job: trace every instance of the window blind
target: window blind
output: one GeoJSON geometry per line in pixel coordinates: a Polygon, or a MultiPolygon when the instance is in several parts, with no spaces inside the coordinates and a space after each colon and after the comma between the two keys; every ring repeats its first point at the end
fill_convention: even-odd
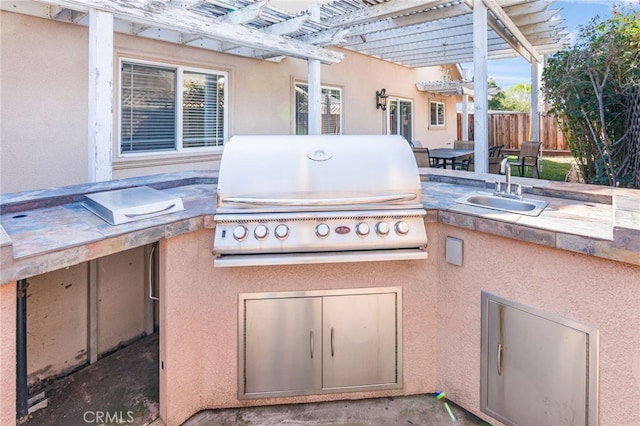
{"type": "Polygon", "coordinates": [[[121,149],[122,153],[131,152],[170,150],[176,150],[176,70],[129,63],[123,63],[122,72],[121,129],[121,149]]]}
{"type": "Polygon", "coordinates": [[[183,147],[187,148],[194,147],[222,146],[224,141],[224,76],[188,72],[184,72],[183,79],[183,147]]]}

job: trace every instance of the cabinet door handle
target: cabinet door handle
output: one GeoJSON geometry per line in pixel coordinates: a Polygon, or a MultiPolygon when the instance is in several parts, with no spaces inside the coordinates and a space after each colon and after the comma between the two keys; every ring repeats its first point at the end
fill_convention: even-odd
{"type": "Polygon", "coordinates": [[[310,356],[312,360],[314,356],[314,334],[312,329],[310,332],[310,356]]]}
{"type": "Polygon", "coordinates": [[[499,376],[501,376],[502,370],[502,352],[503,348],[502,343],[499,343],[497,349],[497,372],[499,376]]]}
{"type": "Polygon", "coordinates": [[[331,344],[331,355],[333,358],[334,354],[334,329],[332,326],[331,330],[331,334],[330,338],[331,344]]]}

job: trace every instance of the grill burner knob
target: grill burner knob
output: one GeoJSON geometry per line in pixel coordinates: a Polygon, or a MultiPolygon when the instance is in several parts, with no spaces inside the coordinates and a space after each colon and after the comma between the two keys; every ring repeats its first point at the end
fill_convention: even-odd
{"type": "Polygon", "coordinates": [[[395,225],[395,230],[397,234],[402,235],[406,235],[409,231],[409,226],[406,222],[402,221],[398,221],[395,225]]]}
{"type": "Polygon", "coordinates": [[[363,237],[369,234],[370,230],[369,226],[365,223],[361,222],[356,225],[355,230],[357,235],[363,237]]]}
{"type": "Polygon", "coordinates": [[[241,241],[245,240],[248,234],[248,230],[245,226],[241,225],[239,225],[235,227],[233,231],[233,235],[236,240],[241,241]]]}
{"type": "Polygon", "coordinates": [[[317,225],[315,231],[316,235],[321,238],[326,238],[329,234],[330,230],[329,226],[323,223],[317,225]]]}
{"type": "Polygon", "coordinates": [[[390,229],[389,225],[385,222],[378,222],[375,227],[376,233],[381,236],[385,236],[389,233],[390,229]]]}
{"type": "Polygon", "coordinates": [[[264,240],[268,235],[268,229],[266,226],[262,225],[258,225],[254,230],[254,235],[256,239],[260,240],[264,240]]]}
{"type": "Polygon", "coordinates": [[[282,224],[278,224],[280,225],[277,225],[274,231],[275,234],[278,239],[284,239],[288,237],[289,233],[289,229],[286,225],[282,224]]]}

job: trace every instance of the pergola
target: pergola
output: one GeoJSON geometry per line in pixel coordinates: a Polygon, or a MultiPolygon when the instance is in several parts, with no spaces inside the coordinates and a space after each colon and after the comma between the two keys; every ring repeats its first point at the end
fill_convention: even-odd
{"type": "MultiPolygon", "coordinates": [[[[89,175],[91,180],[107,180],[111,175],[109,154],[112,126],[113,33],[117,32],[220,52],[271,61],[281,61],[285,56],[308,60],[309,102],[309,130],[311,134],[320,132],[320,64],[339,63],[345,55],[327,47],[339,47],[414,68],[449,64],[474,63],[473,79],[476,171],[486,172],[488,168],[487,147],[488,89],[487,60],[521,56],[532,64],[532,119],[537,119],[538,102],[537,97],[539,75],[544,56],[569,46],[569,39],[555,10],[549,9],[554,0],[197,0],[2,0],[2,10],[89,26],[89,175]]],[[[471,81],[448,81],[444,82],[417,82],[418,90],[462,95],[465,104],[471,81]]],[[[535,121],[531,128],[538,132],[535,121]]]]}

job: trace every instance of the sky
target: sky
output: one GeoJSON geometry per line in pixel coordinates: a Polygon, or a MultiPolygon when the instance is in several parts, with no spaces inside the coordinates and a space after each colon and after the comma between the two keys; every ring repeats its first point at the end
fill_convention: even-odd
{"type": "MultiPolygon", "coordinates": [[[[579,32],[578,27],[581,25],[587,25],[595,16],[599,16],[600,20],[605,20],[613,16],[613,6],[618,5],[631,6],[635,9],[640,10],[640,0],[559,0],[553,2],[549,9],[562,9],[557,16],[565,20],[563,24],[574,40],[579,32]]],[[[496,81],[496,84],[503,89],[510,87],[519,83],[531,83],[531,71],[530,64],[525,60],[521,58],[512,58],[514,59],[491,60],[488,64],[488,76],[496,81]]],[[[462,64],[463,68],[473,68],[473,64],[462,64]]]]}

